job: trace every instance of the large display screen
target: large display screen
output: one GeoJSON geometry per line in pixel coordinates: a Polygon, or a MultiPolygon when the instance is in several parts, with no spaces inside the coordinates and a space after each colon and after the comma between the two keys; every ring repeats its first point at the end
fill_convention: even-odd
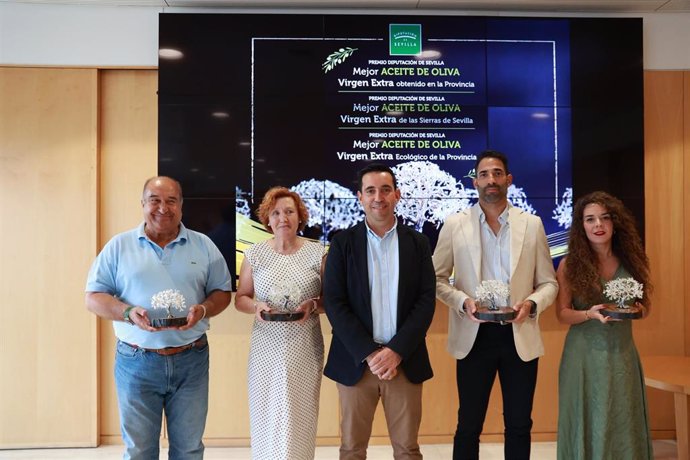
{"type": "Polygon", "coordinates": [[[485,148],[503,151],[508,157],[513,180],[508,196],[513,205],[542,217],[554,257],[564,253],[573,197],[598,188],[618,194],[639,214],[643,199],[641,19],[516,18],[451,16],[211,15],[163,14],[160,18],[160,48],[180,51],[181,59],[160,59],[159,88],[160,127],[159,172],[180,179],[185,191],[185,224],[210,233],[232,265],[240,260],[245,246],[268,236],[259,226],[254,212],[266,190],[279,184],[300,192],[311,215],[304,235],[327,243],[336,232],[364,219],[356,195],[355,172],[372,161],[387,164],[395,171],[403,197],[396,210],[400,220],[429,236],[433,244],[446,217],[476,203],[477,195],[472,185],[476,155],[485,148]],[[608,177],[623,174],[627,180],[608,177]]]}

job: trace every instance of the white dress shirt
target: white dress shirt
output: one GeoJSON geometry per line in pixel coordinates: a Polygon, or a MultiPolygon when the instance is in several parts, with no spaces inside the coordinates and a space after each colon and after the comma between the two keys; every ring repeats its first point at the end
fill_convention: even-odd
{"type": "MultiPolygon", "coordinates": [[[[500,228],[496,235],[487,222],[485,213],[480,208],[481,249],[481,277],[482,281],[489,280],[497,280],[509,285],[510,283],[510,227],[508,218],[510,203],[498,217],[500,228]]],[[[509,306],[510,299],[497,299],[502,300],[501,305],[509,306]]]]}

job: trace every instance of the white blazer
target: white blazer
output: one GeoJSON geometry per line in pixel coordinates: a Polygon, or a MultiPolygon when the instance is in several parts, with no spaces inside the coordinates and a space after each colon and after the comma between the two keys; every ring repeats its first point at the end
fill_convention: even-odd
{"type": "MultiPolygon", "coordinates": [[[[480,206],[476,204],[470,208],[448,217],[441,230],[433,258],[436,274],[436,296],[451,309],[449,316],[449,329],[447,349],[457,359],[463,359],[471,351],[480,325],[465,316],[461,308],[466,298],[475,296],[475,290],[481,283],[481,261],[480,206]],[[449,281],[455,269],[453,286],[449,281]]],[[[508,219],[510,234],[510,305],[528,299],[537,303],[537,315],[535,319],[528,318],[520,324],[512,323],[517,353],[523,361],[529,361],[543,355],[544,349],[538,322],[539,314],[553,303],[558,291],[554,268],[541,219],[518,208],[510,206],[508,219]]]]}

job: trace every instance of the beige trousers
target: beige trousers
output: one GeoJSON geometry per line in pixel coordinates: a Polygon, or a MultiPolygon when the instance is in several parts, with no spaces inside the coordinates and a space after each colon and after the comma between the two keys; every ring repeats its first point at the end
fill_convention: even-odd
{"type": "Polygon", "coordinates": [[[353,386],[337,385],[340,398],[341,412],[341,435],[340,460],[365,460],[369,440],[371,435],[373,419],[380,398],[382,402],[388,430],[394,452],[394,460],[422,459],[417,439],[422,413],[422,384],[414,384],[409,381],[400,367],[396,377],[390,381],[380,380],[367,367],[361,380],[353,386]]]}

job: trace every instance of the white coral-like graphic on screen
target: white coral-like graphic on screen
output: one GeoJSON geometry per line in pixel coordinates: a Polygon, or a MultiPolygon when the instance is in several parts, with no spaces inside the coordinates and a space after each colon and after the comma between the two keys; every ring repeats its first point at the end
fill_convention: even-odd
{"type": "Polygon", "coordinates": [[[306,226],[315,227],[322,227],[322,238],[325,242],[331,233],[336,230],[346,229],[354,225],[363,219],[364,215],[356,196],[350,189],[329,180],[320,181],[315,179],[310,179],[302,182],[290,188],[302,197],[309,212],[309,219],[306,226]]]}
{"type": "Polygon", "coordinates": [[[414,226],[420,232],[425,222],[430,222],[438,228],[448,215],[458,212],[470,206],[472,201],[476,196],[476,190],[468,190],[452,175],[440,169],[438,165],[427,161],[416,161],[398,164],[392,168],[395,174],[401,193],[401,199],[396,208],[397,214],[401,216],[406,224],[414,226]]]}
{"type": "Polygon", "coordinates": [[[245,197],[247,195],[240,187],[236,186],[235,196],[236,198],[236,212],[245,216],[250,217],[250,209],[248,201],[245,197]]]}
{"type": "Polygon", "coordinates": [[[552,218],[557,221],[559,226],[567,229],[571,227],[572,223],[572,209],[573,191],[571,187],[566,188],[561,201],[556,207],[553,212],[552,218]]]}
{"type": "MultiPolygon", "coordinates": [[[[476,189],[466,189],[462,183],[451,174],[441,169],[437,164],[427,161],[414,161],[399,164],[391,168],[396,176],[397,182],[401,192],[401,199],[396,208],[396,214],[400,216],[407,225],[413,226],[420,232],[427,221],[438,229],[448,216],[461,211],[476,203],[478,196],[476,189]]],[[[290,188],[302,197],[309,212],[307,226],[322,229],[322,240],[326,241],[333,231],[349,228],[362,220],[364,215],[358,199],[353,191],[337,183],[327,180],[308,179],[290,188]]],[[[507,192],[508,200],[515,206],[531,214],[536,214],[535,209],[530,205],[522,188],[511,185],[507,192]]],[[[241,190],[237,189],[238,209],[241,190]]]]}
{"type": "Polygon", "coordinates": [[[511,184],[508,189],[507,194],[507,198],[510,203],[514,206],[519,208],[530,214],[536,214],[535,209],[529,204],[527,200],[527,196],[523,190],[523,189],[511,184]]]}

